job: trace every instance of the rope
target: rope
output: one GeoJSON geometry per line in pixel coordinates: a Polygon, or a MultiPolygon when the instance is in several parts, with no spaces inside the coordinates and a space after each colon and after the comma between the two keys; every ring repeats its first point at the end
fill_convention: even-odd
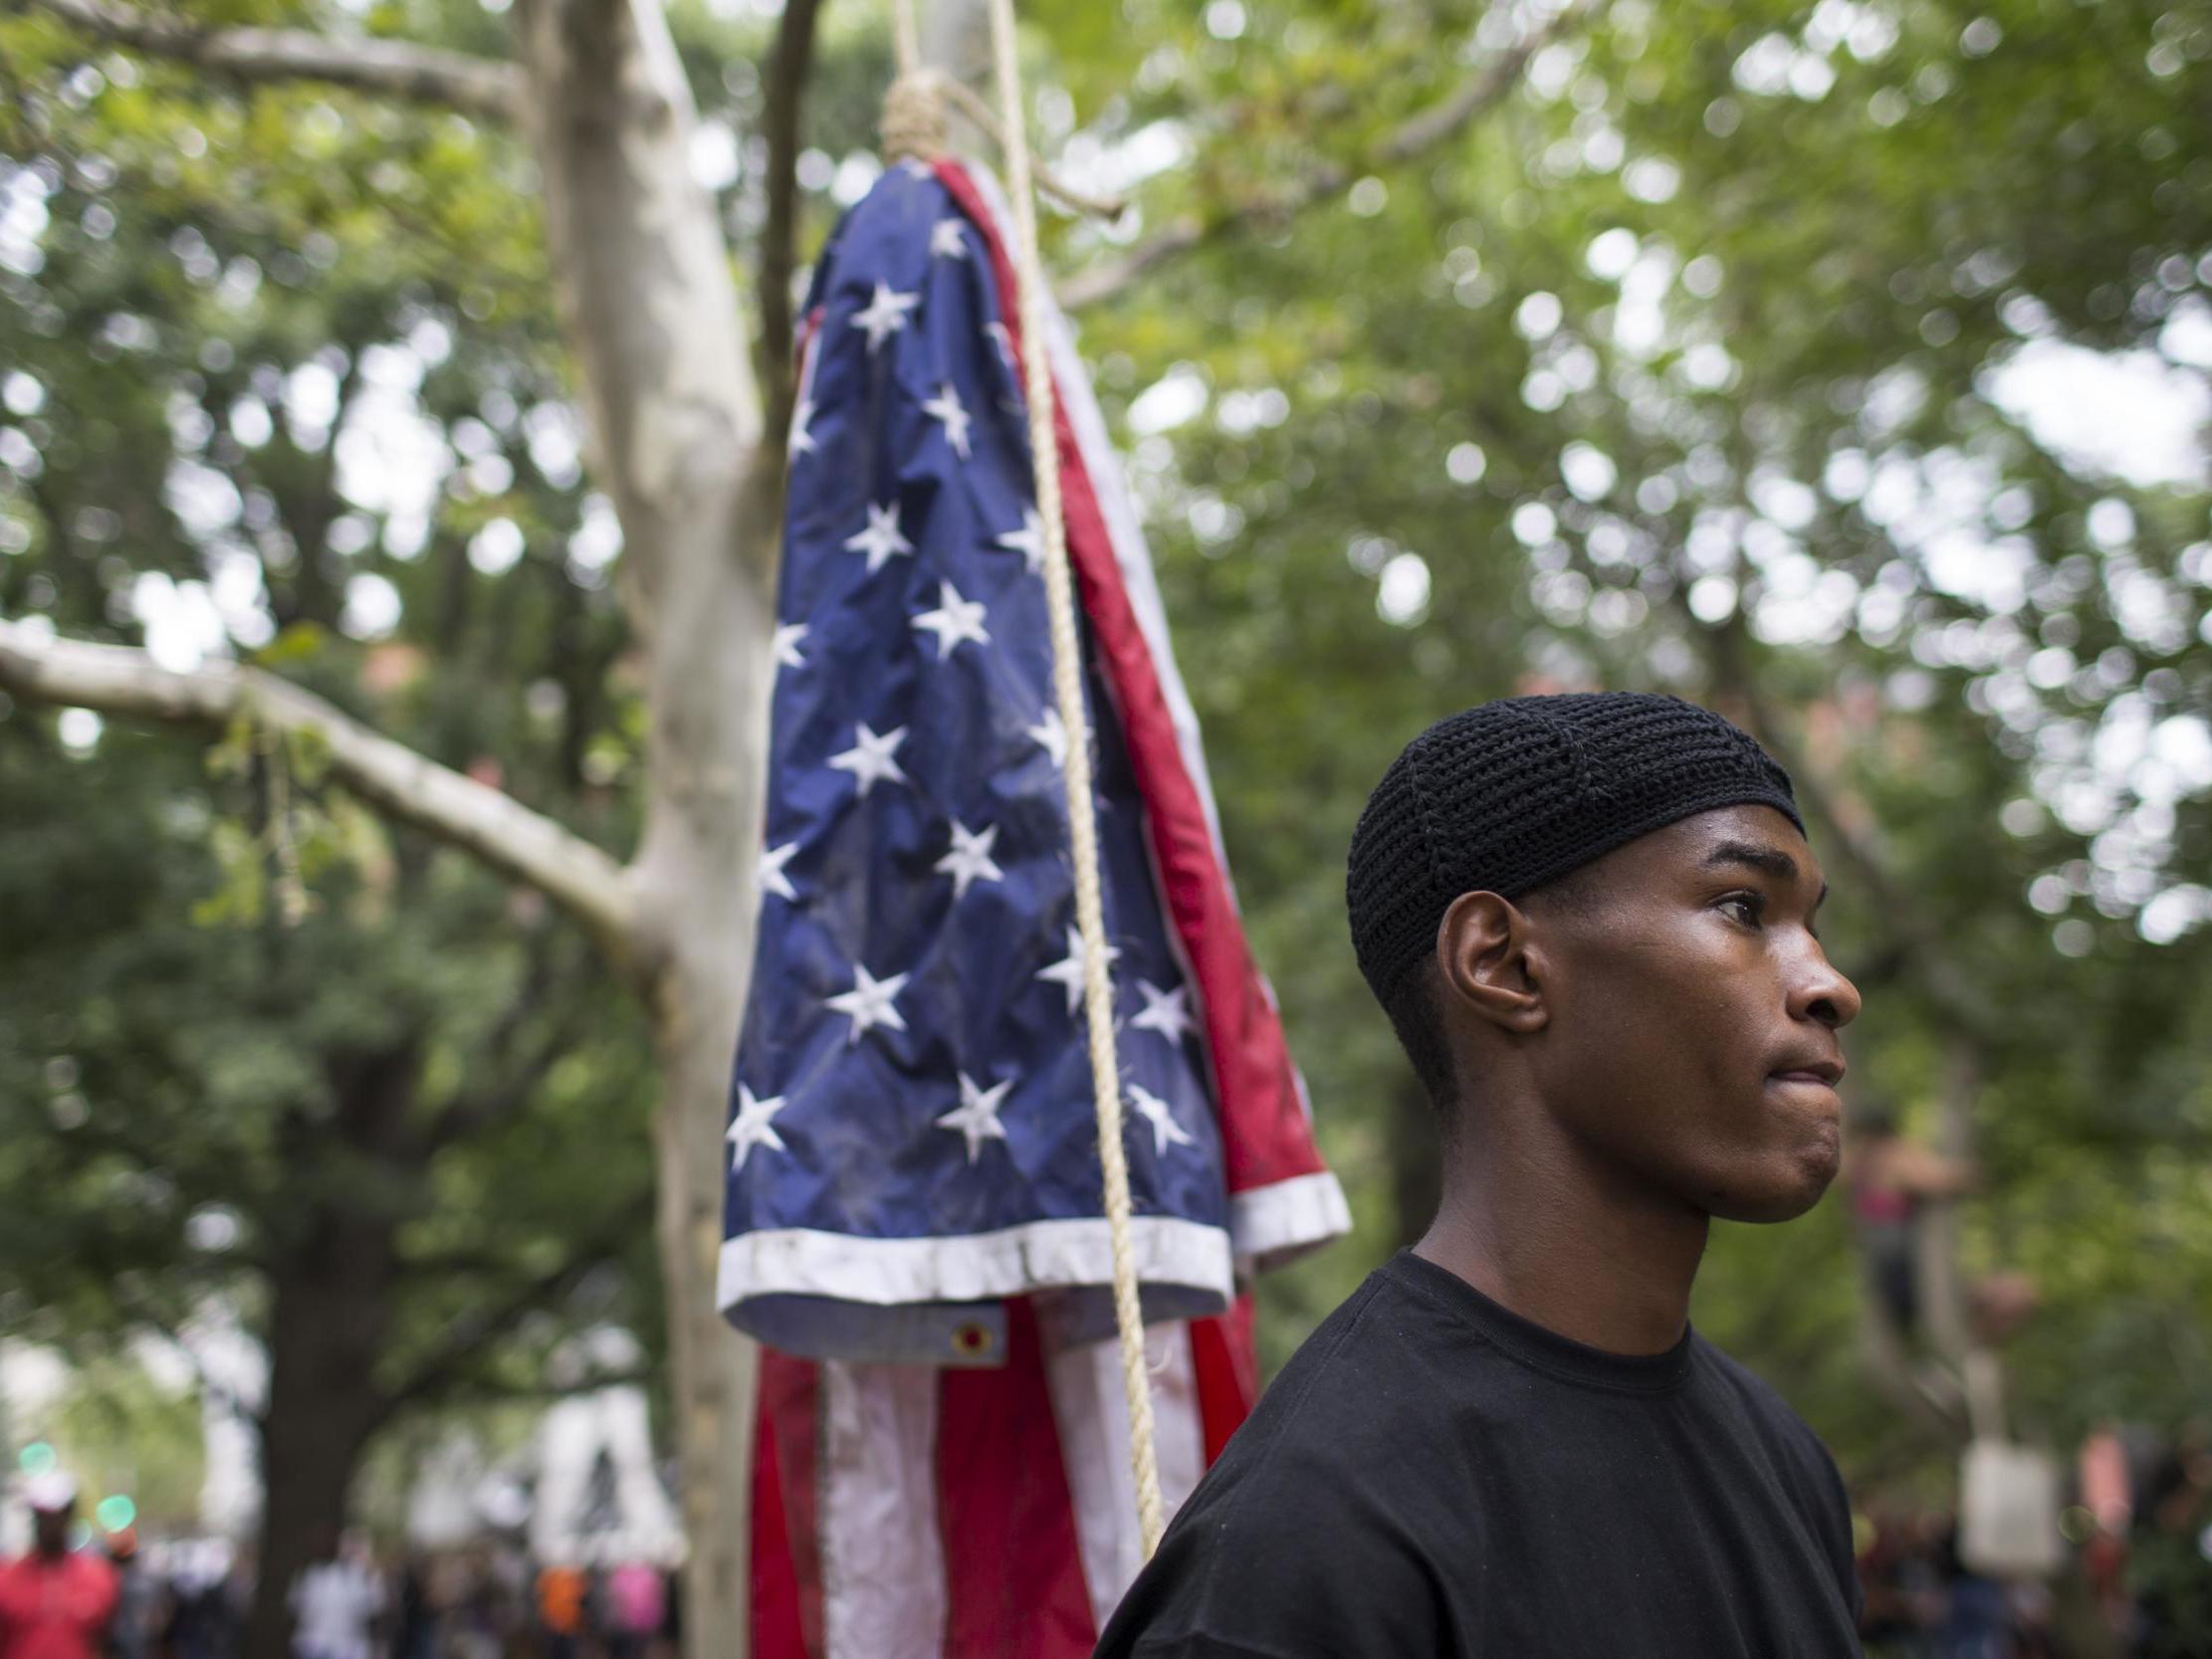
{"type": "Polygon", "coordinates": [[[912,156],[929,162],[946,152],[948,142],[946,108],[939,78],[927,70],[903,73],[886,94],[879,129],[883,153],[887,161],[912,156]]]}
{"type": "MultiPolygon", "coordinates": [[[[1010,154],[1010,144],[1005,128],[987,104],[963,83],[930,66],[904,67],[887,93],[879,127],[883,154],[888,161],[910,156],[932,162],[949,148],[947,103],[955,105],[1010,154]]],[[[1076,211],[1110,222],[1120,216],[1127,204],[1120,196],[1094,196],[1075,190],[1040,165],[1032,165],[1034,185],[1076,211]]]]}
{"type": "Polygon", "coordinates": [[[1124,1137],[1090,769],[1089,727],[1084,716],[1075,603],[1064,533],[1054,400],[1045,318],[1046,288],[1040,260],[1011,0],[991,0],[990,19],[1015,235],[1013,247],[1037,507],[1042,523],[1056,702],[1067,737],[1064,779],[1074,862],[1078,929],[1083,951],[1084,997],[1112,1262],[1114,1302],[1130,1427],[1141,1538],[1146,1558],[1156,1551],[1164,1526],[1131,1222],[1131,1202],[1124,1137]]]}
{"type": "Polygon", "coordinates": [[[898,78],[903,81],[914,77],[921,68],[921,62],[915,0],[893,0],[892,10],[895,59],[898,78]]]}

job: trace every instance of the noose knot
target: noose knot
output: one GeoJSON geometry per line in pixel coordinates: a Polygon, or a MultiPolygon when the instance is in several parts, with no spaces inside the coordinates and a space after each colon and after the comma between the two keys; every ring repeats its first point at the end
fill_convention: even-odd
{"type": "Polygon", "coordinates": [[[895,79],[886,95],[880,124],[882,151],[887,162],[911,157],[931,163],[945,153],[948,144],[946,98],[941,73],[926,67],[895,79]]]}

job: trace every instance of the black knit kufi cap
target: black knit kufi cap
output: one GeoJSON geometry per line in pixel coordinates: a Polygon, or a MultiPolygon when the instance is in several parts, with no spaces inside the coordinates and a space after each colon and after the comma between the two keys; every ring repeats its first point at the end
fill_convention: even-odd
{"type": "Polygon", "coordinates": [[[1410,742],[1370,795],[1351,842],[1346,886],[1350,925],[1360,968],[1378,998],[1387,1000],[1410,967],[1434,950],[1442,914],[1460,894],[1488,890],[1510,900],[1540,887],[1647,833],[1704,811],[1743,803],[1773,806],[1804,831],[1788,774],[1750,736],[1714,713],[1671,697],[1635,692],[1506,698],[1443,719],[1410,742]]]}

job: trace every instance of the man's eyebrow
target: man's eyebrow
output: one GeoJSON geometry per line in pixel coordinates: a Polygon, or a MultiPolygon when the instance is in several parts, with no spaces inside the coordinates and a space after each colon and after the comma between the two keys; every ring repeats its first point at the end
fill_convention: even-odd
{"type": "MultiPolygon", "coordinates": [[[[1796,882],[1800,869],[1791,854],[1777,847],[1749,842],[1730,840],[1719,843],[1706,855],[1702,867],[1708,869],[1730,866],[1748,867],[1781,880],[1796,882]]],[[[1825,881],[1814,903],[1815,910],[1827,898],[1829,889],[1825,881]]]]}

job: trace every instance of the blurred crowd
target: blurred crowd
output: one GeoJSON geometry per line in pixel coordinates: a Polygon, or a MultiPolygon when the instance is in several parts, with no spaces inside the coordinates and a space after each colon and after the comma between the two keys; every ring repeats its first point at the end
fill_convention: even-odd
{"type": "MultiPolygon", "coordinates": [[[[677,1651],[678,1603],[674,1576],[640,1559],[587,1565],[535,1562],[520,1547],[504,1542],[381,1557],[362,1539],[328,1539],[317,1559],[297,1576],[287,1597],[295,1659],[666,1659],[677,1651]]],[[[241,1648],[253,1583],[252,1559],[218,1541],[185,1540],[142,1546],[127,1532],[91,1544],[75,1517],[75,1489],[64,1475],[25,1483],[35,1531],[29,1551],[0,1567],[0,1659],[235,1659],[241,1648]]]]}
{"type": "Polygon", "coordinates": [[[1875,1505],[1863,1519],[1859,1567],[1866,1604],[1861,1630],[1870,1659],[2212,1659],[2212,1451],[2202,1430],[2190,1429],[2172,1442],[2145,1435],[2100,1435],[2084,1450],[2083,1473],[2061,1527],[2072,1548],[2070,1567],[2055,1580],[1989,1577],[1962,1560],[1958,1521],[1950,1511],[1875,1505]]]}
{"type": "MultiPolygon", "coordinates": [[[[1949,1512],[1871,1503],[1862,1511],[1859,1566],[1866,1599],[1863,1634],[1870,1659],[2212,1659],[2212,1434],[2195,1428],[2170,1441],[2111,1433],[2087,1446],[2063,1529],[2073,1549],[2058,1581],[1982,1576],[1961,1559],[1957,1522],[1949,1512]]],[[[617,1559],[594,1565],[534,1561],[518,1544],[498,1540],[448,1552],[379,1555],[360,1538],[331,1539],[293,1582],[288,1599],[295,1659],[673,1659],[680,1646],[675,1578],[645,1561],[617,1559]]],[[[252,1561],[218,1541],[173,1540],[143,1547],[126,1531],[90,1543],[68,1478],[55,1473],[23,1484],[35,1531],[29,1551],[0,1566],[0,1659],[236,1659],[252,1590],[252,1561]]]]}

